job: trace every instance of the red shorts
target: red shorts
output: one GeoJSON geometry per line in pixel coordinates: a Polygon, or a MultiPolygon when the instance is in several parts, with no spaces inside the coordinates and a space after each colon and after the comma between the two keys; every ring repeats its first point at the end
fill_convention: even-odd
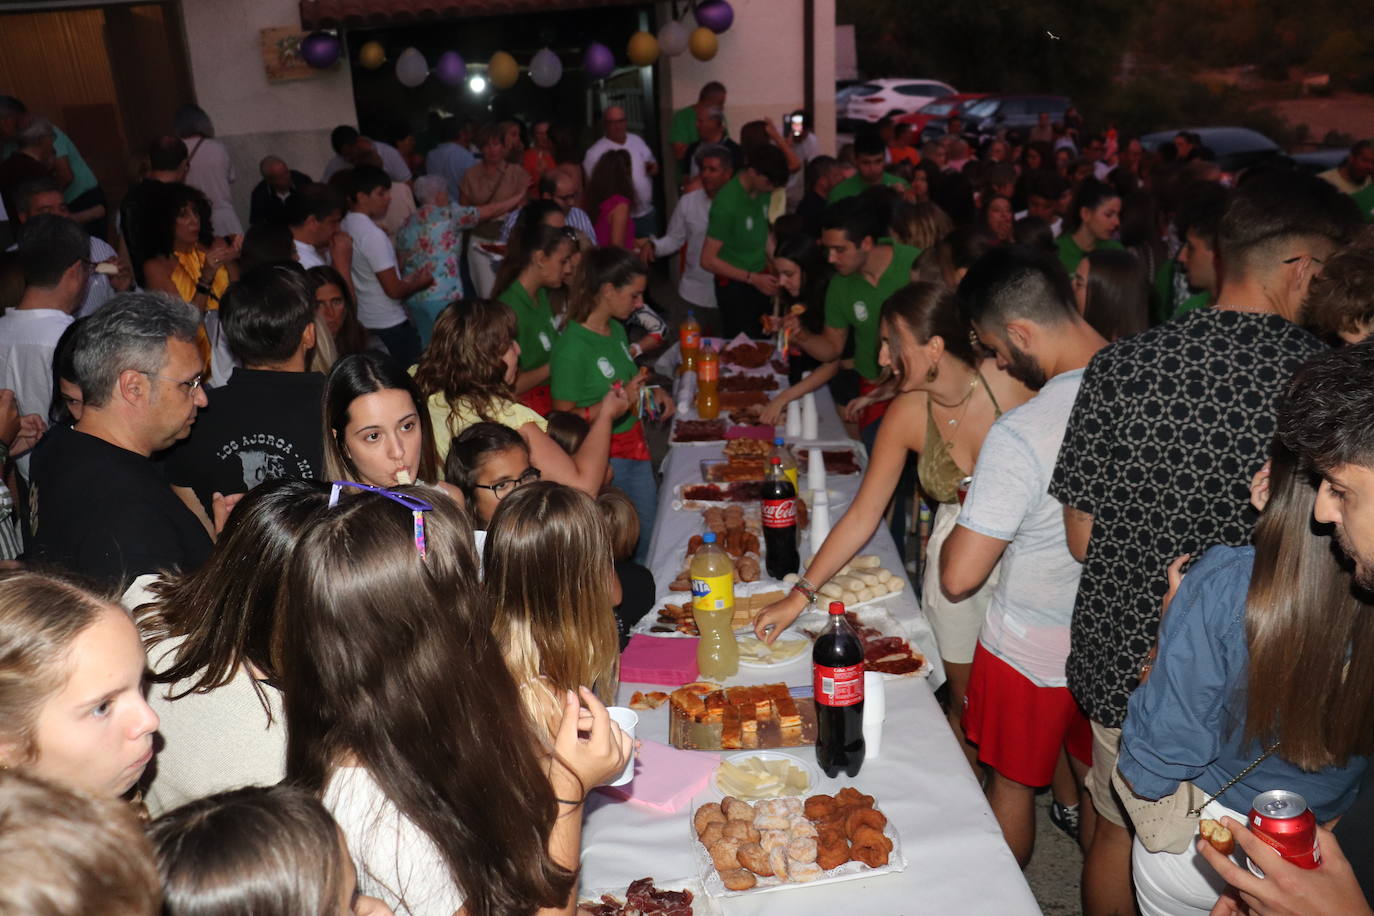
{"type": "Polygon", "coordinates": [[[542,416],[547,416],[552,410],[551,387],[546,383],[534,387],[518,397],[519,402],[542,416]]]}
{"type": "Polygon", "coordinates": [[[1066,687],[1044,687],[1036,685],[1006,662],[990,652],[980,642],[976,648],[965,703],[963,726],[969,742],[978,746],[978,759],[1009,779],[1033,787],[1050,785],[1062,746],[1087,767],[1092,763],[1092,726],[1066,687]]]}
{"type": "MultiPolygon", "coordinates": [[[[875,402],[866,407],[859,420],[859,425],[861,429],[865,428],[877,422],[884,416],[891,404],[891,400],[875,402]]],[[[878,385],[865,379],[861,379],[859,383],[859,395],[865,395],[874,390],[878,385]]]]}

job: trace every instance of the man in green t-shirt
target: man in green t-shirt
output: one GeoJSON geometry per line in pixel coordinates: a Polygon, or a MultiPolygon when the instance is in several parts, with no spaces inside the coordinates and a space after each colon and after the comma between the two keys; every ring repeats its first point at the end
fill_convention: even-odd
{"type": "Polygon", "coordinates": [[[829,194],[828,202],[832,204],[845,199],[856,196],[869,187],[882,186],[891,186],[902,192],[907,190],[907,184],[899,178],[884,171],[885,148],[882,139],[875,133],[865,133],[856,138],[854,152],[854,162],[857,172],[834,187],[829,194]]]}
{"type": "MultiPolygon", "coordinates": [[[[881,241],[887,234],[882,216],[875,205],[864,198],[851,198],[829,206],[823,216],[821,241],[836,272],[829,282],[825,302],[825,330],[820,334],[809,334],[795,315],[788,320],[792,339],[816,360],[827,362],[841,357],[851,328],[854,336],[854,368],[861,377],[861,393],[873,391],[882,375],[878,362],[880,312],[885,302],[893,293],[912,282],[912,268],[921,251],[913,247],[881,241]]],[[[869,425],[882,415],[880,410],[869,411],[860,426],[869,425]]]]}
{"type": "Polygon", "coordinates": [[[687,176],[689,167],[688,152],[689,147],[701,140],[697,126],[697,109],[702,108],[713,108],[724,109],[727,93],[725,86],[717,81],[711,81],[702,86],[697,104],[686,106],[675,111],[670,122],[669,138],[674,158],[679,166],[680,175],[687,176]]]}
{"type": "Polygon", "coordinates": [[[768,144],[748,151],[745,168],[723,186],[712,201],[700,264],[703,269],[715,275],[717,299],[723,333],[727,340],[741,333],[758,338],[765,337],[759,318],[769,310],[770,298],[777,292],[777,278],[764,272],[767,265],[768,209],[773,189],[785,186],[788,175],[787,162],[781,150],[768,144]]]}
{"type": "Polygon", "coordinates": [[[1360,211],[1364,223],[1374,223],[1374,183],[1370,183],[1360,190],[1355,192],[1351,196],[1360,211]]]}
{"type": "MultiPolygon", "coordinates": [[[[52,176],[61,188],[72,219],[80,224],[91,234],[104,240],[106,236],[106,199],[96,177],[70,138],[54,124],[52,176]]],[[[17,147],[17,134],[34,120],[22,101],[11,96],[0,96],[0,161],[11,155],[17,147]]]]}
{"type": "Polygon", "coordinates": [[[1207,188],[1199,188],[1180,209],[1176,222],[1179,235],[1184,241],[1176,261],[1186,272],[1187,285],[1192,294],[1179,304],[1170,317],[1211,306],[1218,288],[1217,257],[1218,234],[1227,203],[1227,192],[1219,185],[1212,185],[1207,188]]]}

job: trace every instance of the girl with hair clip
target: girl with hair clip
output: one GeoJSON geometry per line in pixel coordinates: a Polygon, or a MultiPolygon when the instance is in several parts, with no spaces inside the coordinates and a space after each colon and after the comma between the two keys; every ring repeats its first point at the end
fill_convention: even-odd
{"type": "Polygon", "coordinates": [[[962,710],[979,633],[996,574],[975,594],[962,602],[947,601],[939,585],[939,552],[959,518],[959,482],[972,473],[980,448],[992,424],[1003,412],[1028,401],[1032,393],[997,366],[995,359],[973,349],[968,329],[959,318],[955,294],[933,283],[912,283],[891,296],[881,312],[879,362],[894,375],[898,390],[882,426],[857,496],[815,554],[799,588],[761,613],[754,628],[758,636],[771,642],[804,610],[816,592],[812,583],[827,581],[866,544],[879,524],[897,486],[909,452],[918,454],[917,470],[923,493],[939,503],[927,548],[922,605],[935,633],[950,688],[949,722],[975,771],[976,753],[963,737],[962,710]]]}
{"type": "MultiPolygon", "coordinates": [[[[824,305],[826,288],[832,271],[827,263],[825,249],[812,237],[802,234],[792,234],[777,239],[774,249],[774,264],[778,279],[778,292],[775,298],[776,308],[784,315],[797,311],[804,328],[813,335],[824,332],[824,305]]],[[[792,347],[788,355],[789,377],[790,386],[773,397],[759,414],[761,423],[776,425],[783,419],[787,404],[829,383],[838,374],[842,360],[838,359],[823,363],[812,357],[799,347],[792,347]]]]}
{"type": "Polygon", "coordinates": [[[519,348],[518,374],[513,387],[521,403],[543,416],[550,412],[552,402],[548,383],[550,358],[558,333],[547,291],[563,286],[568,263],[578,249],[574,230],[554,227],[539,222],[523,227],[518,233],[519,243],[510,249],[515,253],[504,261],[497,275],[495,289],[501,290],[497,298],[515,313],[519,348]]]}
{"type": "MultiPolygon", "coordinates": [[[[555,347],[551,365],[554,410],[577,410],[590,422],[596,423],[605,411],[604,400],[622,386],[631,406],[637,403],[648,373],[635,365],[623,323],[642,303],[648,273],[642,262],[627,250],[603,246],[587,253],[575,282],[567,326],[555,347]]],[[[609,459],[618,485],[628,493],[640,515],[641,534],[635,559],[644,562],[656,512],[657,487],[638,411],[632,409],[614,422],[609,459]]],[[[675,407],[671,397],[660,387],[651,391],[661,419],[671,418],[675,407]]],[[[587,491],[595,493],[601,482],[587,491]]]]}
{"type": "Polygon", "coordinates": [[[1089,253],[1070,277],[1077,302],[1085,321],[1107,340],[1112,341],[1146,330],[1148,326],[1153,290],[1144,267],[1136,256],[1126,251],[1103,249],[1089,253]]]}
{"type": "Polygon", "coordinates": [[[0,769],[13,769],[69,788],[108,798],[122,797],[138,782],[154,755],[153,737],[160,721],[143,697],[146,656],[134,623],[121,607],[61,578],[32,571],[0,572],[0,769]]]}
{"type": "MultiPolygon", "coordinates": [[[[1330,536],[1314,526],[1316,477],[1278,440],[1273,445],[1266,504],[1256,526],[1253,547],[1213,547],[1183,576],[1184,555],[1170,565],[1156,658],[1147,663],[1142,686],[1131,695],[1118,757],[1119,790],[1150,801],[1171,795],[1187,779],[1209,802],[1202,807],[1201,818],[1229,817],[1242,824],[1256,794],[1277,788],[1298,792],[1322,825],[1342,815],[1353,803],[1370,754],[1374,752],[1374,608],[1333,551],[1330,536]]],[[[1189,840],[1182,852],[1150,851],[1137,836],[1132,850],[1138,907],[1144,915],[1209,913],[1226,886],[1189,840]]]]}
{"type": "Polygon", "coordinates": [[[288,729],[287,780],[321,797],[342,829],[358,867],[360,888],[405,916],[495,916],[508,913],[573,914],[583,802],[588,791],[620,771],[632,751],[631,739],[610,721],[606,708],[586,686],[557,696],[563,712],[550,742],[519,714],[521,696],[490,630],[491,612],[478,578],[472,531],[465,514],[437,489],[420,487],[350,494],[343,486],[338,503],[313,524],[293,557],[286,581],[295,611],[284,626],[282,661],[288,729]]]}
{"type": "Polygon", "coordinates": [[[161,916],[161,889],[150,846],[136,812],[122,801],[72,791],[20,773],[0,770],[0,912],[8,914],[41,914],[45,916],[161,916]]]}
{"type": "Polygon", "coordinates": [[[441,483],[440,468],[430,416],[415,380],[388,356],[367,351],[338,360],[326,380],[323,404],[326,477],[331,480],[347,480],[382,487],[414,482],[441,483]]]}
{"type": "Polygon", "coordinates": [[[282,626],[280,585],[295,544],[326,503],[328,488],[314,480],[270,480],[252,489],[235,507],[208,561],[196,571],[158,580],[149,587],[153,599],[136,612],[152,668],[148,700],[161,719],[162,747],[155,776],[147,790],[148,808],[155,815],[191,800],[238,785],[277,783],[283,776],[286,744],[276,643],[282,626]]]}
{"type": "Polygon", "coordinates": [[[630,402],[623,393],[608,386],[598,394],[590,432],[577,454],[569,457],[547,434],[547,420],[533,410],[515,400],[514,387],[521,350],[515,313],[503,303],[477,299],[453,304],[438,317],[432,342],[417,367],[415,381],[427,397],[426,421],[433,426],[438,457],[447,457],[452,439],[474,423],[495,422],[517,431],[528,447],[530,458],[546,479],[594,494],[603,482],[612,445],[612,426],[628,410],[630,402]]]}
{"type": "Polygon", "coordinates": [[[248,786],[198,799],[160,816],[149,828],[163,887],[163,916],[303,916],[394,916],[383,901],[359,893],[358,876],[346,840],[328,811],[313,795],[293,785],[248,786]]]}
{"type": "Polygon", "coordinates": [[[582,685],[590,688],[607,705],[613,704],[618,685],[619,639],[613,608],[621,598],[610,549],[610,537],[595,501],[585,494],[551,483],[535,482],[510,494],[500,504],[492,518],[484,550],[484,586],[491,605],[493,634],[519,689],[526,714],[537,735],[550,739],[556,733],[564,695],[582,685]],[[540,570],[538,577],[528,574],[533,567],[540,570]]]}

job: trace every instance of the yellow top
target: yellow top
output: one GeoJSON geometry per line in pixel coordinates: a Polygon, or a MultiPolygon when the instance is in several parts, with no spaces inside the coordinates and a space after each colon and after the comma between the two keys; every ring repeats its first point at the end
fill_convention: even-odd
{"type": "MultiPolygon", "coordinates": [[[[207,253],[198,246],[190,251],[173,251],[173,257],[176,263],[171,278],[179,294],[187,303],[192,302],[196,294],[196,286],[205,265],[207,253]]],[[[218,310],[220,299],[231,283],[227,269],[222,266],[217,269],[211,287],[212,291],[207,305],[207,309],[218,310]]]]}
{"type": "MultiPolygon", "coordinates": [[[[453,437],[482,420],[465,402],[452,406],[440,392],[430,396],[427,403],[440,460],[445,460],[453,437]]],[[[525,423],[533,423],[543,432],[547,432],[547,420],[529,407],[514,401],[505,401],[486,411],[494,421],[518,431],[525,423]]]]}

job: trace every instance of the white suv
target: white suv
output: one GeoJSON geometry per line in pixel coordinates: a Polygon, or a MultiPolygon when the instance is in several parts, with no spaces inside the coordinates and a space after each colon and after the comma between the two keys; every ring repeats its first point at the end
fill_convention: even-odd
{"type": "Polygon", "coordinates": [[[936,80],[891,78],[887,79],[868,80],[858,86],[849,87],[845,92],[848,98],[845,108],[837,113],[839,117],[872,124],[885,116],[894,116],[916,111],[931,101],[956,93],[955,88],[946,83],[936,80]]]}

